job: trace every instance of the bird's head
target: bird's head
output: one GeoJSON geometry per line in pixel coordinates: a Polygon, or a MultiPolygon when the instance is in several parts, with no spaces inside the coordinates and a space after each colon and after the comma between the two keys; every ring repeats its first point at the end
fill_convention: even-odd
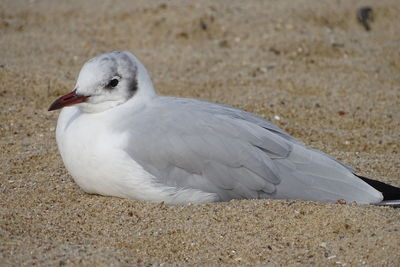
{"type": "Polygon", "coordinates": [[[128,52],[110,52],[91,59],[85,63],[81,70],[74,90],[71,92],[55,100],[50,107],[49,111],[54,110],[73,105],[78,105],[83,112],[90,113],[95,113],[107,110],[124,103],[133,98],[140,98],[153,97],[155,94],[150,77],[146,69],[138,59],[132,54],[128,52]]]}

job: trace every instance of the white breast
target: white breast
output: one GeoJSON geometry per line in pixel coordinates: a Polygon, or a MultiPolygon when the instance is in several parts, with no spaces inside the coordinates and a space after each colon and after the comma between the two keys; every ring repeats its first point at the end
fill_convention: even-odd
{"type": "Polygon", "coordinates": [[[141,168],[134,160],[126,157],[120,148],[124,142],[124,138],[121,133],[118,137],[105,127],[104,121],[95,114],[82,114],[78,108],[72,107],[70,108],[64,108],[60,115],[57,127],[57,143],[64,162],[65,166],[76,182],[83,190],[89,193],[126,197],[127,184],[135,184],[136,178],[150,178],[150,175],[141,168]]]}
{"type": "Polygon", "coordinates": [[[115,133],[107,122],[107,116],[101,119],[102,113],[92,114],[82,114],[78,108],[74,107],[63,108],[58,120],[56,136],[59,149],[66,168],[78,185],[85,191],[90,193],[156,202],[165,201],[172,204],[186,203],[189,199],[190,202],[208,202],[216,200],[216,195],[191,189],[180,189],[171,187],[157,183],[155,177],[146,171],[132,158],[123,150],[127,143],[127,133],[115,133]]]}

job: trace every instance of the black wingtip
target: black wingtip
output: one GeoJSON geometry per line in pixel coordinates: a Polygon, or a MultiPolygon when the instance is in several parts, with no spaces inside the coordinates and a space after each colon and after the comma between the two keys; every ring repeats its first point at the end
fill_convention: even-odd
{"type": "Polygon", "coordinates": [[[354,175],[358,177],[371,186],[382,193],[384,198],[384,201],[390,201],[395,200],[400,201],[400,188],[391,185],[375,180],[354,174],[354,175]]]}

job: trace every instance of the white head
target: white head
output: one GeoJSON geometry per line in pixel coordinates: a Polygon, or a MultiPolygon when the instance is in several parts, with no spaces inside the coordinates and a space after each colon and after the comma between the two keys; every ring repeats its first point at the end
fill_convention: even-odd
{"type": "Polygon", "coordinates": [[[101,55],[94,58],[85,63],[80,72],[74,91],[66,95],[59,98],[50,106],[49,111],[76,104],[83,112],[90,113],[95,113],[110,109],[126,102],[133,98],[151,98],[155,96],[155,92],[149,75],[146,69],[138,59],[130,52],[112,52],[101,55]]]}

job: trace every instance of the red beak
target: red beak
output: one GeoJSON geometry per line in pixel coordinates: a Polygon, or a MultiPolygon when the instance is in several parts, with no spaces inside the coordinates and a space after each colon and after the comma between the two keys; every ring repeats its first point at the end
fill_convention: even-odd
{"type": "Polygon", "coordinates": [[[49,108],[48,111],[52,111],[55,110],[68,106],[84,102],[86,100],[87,96],[80,95],[76,94],[76,88],[75,90],[63,96],[62,96],[54,101],[49,108]]]}

